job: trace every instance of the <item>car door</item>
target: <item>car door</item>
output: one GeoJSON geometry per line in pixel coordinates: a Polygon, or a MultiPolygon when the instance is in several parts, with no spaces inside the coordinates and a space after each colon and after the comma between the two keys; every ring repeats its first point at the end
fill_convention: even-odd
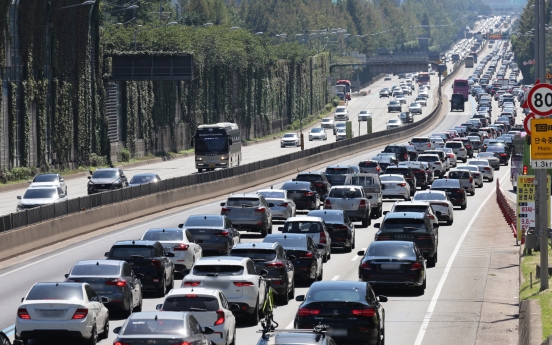
{"type": "Polygon", "coordinates": [[[249,277],[245,277],[245,280],[252,281],[254,282],[256,287],[258,291],[259,305],[260,306],[264,303],[266,295],[266,287],[265,283],[264,278],[260,276],[260,272],[257,272],[252,261],[248,259],[246,267],[248,276],[249,277]]]}
{"type": "Polygon", "coordinates": [[[99,298],[96,294],[94,290],[87,284],[85,284],[85,290],[88,302],[86,306],[88,309],[92,311],[95,316],[96,329],[99,334],[101,329],[102,331],[107,316],[105,313],[99,298]]]}
{"type": "Polygon", "coordinates": [[[141,284],[139,279],[135,277],[134,273],[131,268],[129,264],[125,262],[122,268],[122,278],[126,280],[128,285],[131,292],[132,304],[133,307],[138,305],[140,300],[141,292],[141,284]]]}
{"type": "Polygon", "coordinates": [[[191,315],[190,315],[188,319],[188,329],[189,337],[185,340],[189,340],[192,344],[204,345],[208,345],[210,342],[207,337],[207,336],[203,334],[203,331],[201,327],[195,318],[191,315]]]}
{"type": "Polygon", "coordinates": [[[191,247],[194,254],[194,256],[195,260],[200,259],[198,258],[202,257],[202,249],[200,245],[196,243],[193,236],[190,231],[186,229],[184,234],[187,240],[190,244],[190,248],[191,247]]]}
{"type": "Polygon", "coordinates": [[[165,272],[165,275],[169,281],[172,277],[173,271],[172,267],[174,266],[168,257],[162,246],[158,241],[154,245],[156,257],[157,257],[162,261],[165,272]]]}
{"type": "MultiPolygon", "coordinates": [[[[231,234],[232,240],[231,246],[236,245],[234,244],[240,243],[240,234],[233,226],[231,222],[228,218],[225,217],[225,230],[226,230],[231,234]]],[[[268,208],[267,206],[267,210],[268,212],[268,208]]]]}
{"type": "Polygon", "coordinates": [[[322,268],[322,257],[321,250],[318,249],[317,245],[311,237],[307,236],[307,246],[308,250],[312,252],[315,259],[313,262],[316,265],[315,270],[317,275],[321,272],[322,268]]]}

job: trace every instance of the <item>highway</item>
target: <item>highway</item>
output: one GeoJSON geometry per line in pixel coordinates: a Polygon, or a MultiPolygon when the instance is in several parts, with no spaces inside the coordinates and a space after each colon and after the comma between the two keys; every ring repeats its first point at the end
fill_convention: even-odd
{"type": "MultiPolygon", "coordinates": [[[[454,345],[475,344],[484,289],[489,257],[485,252],[484,239],[472,236],[469,241],[464,241],[474,231],[471,224],[492,200],[495,183],[485,183],[484,187],[476,190],[476,195],[468,198],[468,207],[465,211],[456,210],[454,225],[440,227],[439,260],[436,267],[428,270],[427,289],[423,296],[415,296],[402,292],[388,294],[389,302],[384,305],[386,312],[386,332],[387,344],[399,345],[442,344],[444,339],[454,339],[454,345]]],[[[34,283],[40,281],[62,281],[65,275],[77,260],[100,259],[116,240],[138,239],[147,229],[155,227],[174,227],[193,214],[220,213],[219,203],[226,199],[222,197],[167,211],[161,214],[147,217],[63,242],[31,253],[24,253],[20,256],[0,263],[0,303],[4,312],[0,315],[0,329],[8,329],[14,322],[20,300],[34,283]]],[[[356,235],[356,250],[352,253],[334,252],[330,261],[324,264],[324,280],[358,280],[357,269],[360,259],[354,252],[367,247],[374,237],[375,230],[373,225],[366,229],[358,227],[356,235]]],[[[373,92],[370,96],[356,98],[349,105],[353,123],[359,110],[367,108],[372,111],[376,130],[381,129],[389,117],[395,117],[397,113],[388,114],[385,109],[386,99],[379,100],[377,92],[381,87],[399,83],[395,77],[391,82],[379,82],[371,86],[373,92]]],[[[164,178],[193,172],[193,160],[188,158],[149,166],[147,170],[156,171],[164,178]]],[[[244,149],[245,163],[295,149],[280,149],[278,140],[250,146],[244,149]]],[[[467,121],[475,108],[475,101],[471,98],[464,113],[446,114],[435,129],[428,129],[424,134],[443,131],[467,121]]],[[[278,307],[275,311],[275,320],[280,324],[280,328],[291,328],[298,303],[291,300],[288,305],[278,307]]],[[[237,332],[237,344],[242,345],[256,344],[258,338],[257,327],[240,326],[237,332]]],[[[360,160],[374,157],[383,147],[369,148],[362,154],[343,157],[333,163],[357,165],[360,160]]],[[[86,179],[80,179],[69,185],[70,195],[75,198],[86,183],[86,179]]],[[[146,295],[144,302],[144,311],[153,310],[162,299],[146,295]]],[[[261,241],[257,235],[242,233],[242,241],[261,241]]],[[[505,179],[509,172],[506,167],[495,173],[495,178],[505,179]]],[[[109,324],[111,329],[123,324],[124,320],[114,317],[109,324]]],[[[276,188],[294,176],[294,171],[288,177],[271,183],[276,188]]],[[[295,295],[305,294],[308,286],[298,284],[295,295]]],[[[456,78],[466,78],[471,74],[471,70],[462,70],[456,78]]],[[[111,333],[107,340],[102,340],[99,344],[111,344],[116,336],[111,333]]],[[[450,95],[452,91],[449,84],[443,88],[443,92],[450,95]]],[[[393,202],[385,201],[383,210],[389,210],[393,202]]],[[[274,223],[273,233],[281,225],[274,223]]],[[[315,168],[319,170],[325,169],[326,164],[315,168]]],[[[328,141],[334,140],[334,136],[330,133],[328,141]]],[[[307,146],[319,144],[307,141],[307,146]]],[[[266,184],[255,189],[267,188],[266,184]]],[[[179,286],[181,281],[176,281],[175,286],[179,286]]]]}

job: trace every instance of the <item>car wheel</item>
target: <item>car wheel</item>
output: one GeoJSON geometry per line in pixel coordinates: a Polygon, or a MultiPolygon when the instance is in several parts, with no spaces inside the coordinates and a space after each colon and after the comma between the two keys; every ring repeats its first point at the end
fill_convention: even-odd
{"type": "Polygon", "coordinates": [[[295,289],[294,278],[292,282],[292,287],[288,293],[288,297],[290,300],[295,298],[295,289]]]}
{"type": "Polygon", "coordinates": [[[323,279],[323,266],[320,271],[320,274],[316,277],[316,281],[322,281],[323,279]]]}
{"type": "Polygon", "coordinates": [[[369,225],[369,220],[370,219],[366,218],[362,220],[362,226],[363,228],[367,228],[369,225]]]}
{"type": "Polygon", "coordinates": [[[384,345],[385,339],[384,334],[384,330],[381,330],[381,333],[378,334],[377,345],[384,345]]]}
{"type": "Polygon", "coordinates": [[[422,185],[421,188],[421,190],[427,190],[428,186],[426,185],[422,185]]]}
{"type": "Polygon", "coordinates": [[[134,312],[140,312],[142,311],[143,301],[142,297],[141,295],[139,302],[139,304],[134,308],[134,312]]]}
{"type": "Polygon", "coordinates": [[[467,161],[467,158],[463,158],[462,161],[464,163],[468,162],[467,161]]]}
{"type": "Polygon", "coordinates": [[[475,194],[475,190],[474,190],[469,194],[472,196],[476,195],[475,194]]]}
{"type": "Polygon", "coordinates": [[[446,223],[448,226],[452,225],[453,223],[453,219],[449,219],[451,220],[447,220],[446,223]]]}
{"type": "MultiPolygon", "coordinates": [[[[419,295],[423,295],[425,290],[423,283],[422,285],[416,287],[415,290],[415,294],[419,295]]],[[[424,282],[425,284],[425,280],[424,278],[424,282]]]]}
{"type": "Polygon", "coordinates": [[[273,227],[272,221],[268,227],[267,232],[268,234],[272,234],[272,225],[273,227]]]}
{"type": "Polygon", "coordinates": [[[262,228],[264,229],[261,229],[260,233],[263,238],[267,236],[267,228],[262,228]]]}
{"type": "Polygon", "coordinates": [[[198,169],[198,173],[202,173],[203,171],[203,169],[198,169]]]}
{"type": "Polygon", "coordinates": [[[127,309],[123,311],[124,313],[125,319],[131,316],[133,312],[132,297],[132,295],[129,299],[128,304],[128,309],[127,309]]]}
{"type": "Polygon", "coordinates": [[[99,339],[101,340],[103,339],[107,339],[109,335],[109,317],[106,317],[106,319],[104,323],[103,332],[99,335],[99,339]]]}
{"type": "Polygon", "coordinates": [[[95,324],[92,329],[91,336],[89,339],[85,339],[84,343],[87,345],[96,345],[96,344],[98,340],[98,335],[97,330],[95,324]]]}
{"type": "Polygon", "coordinates": [[[161,287],[157,290],[157,294],[160,296],[158,297],[164,297],[166,294],[166,280],[164,276],[162,280],[161,287]]]}
{"type": "Polygon", "coordinates": [[[167,291],[169,291],[173,289],[174,287],[174,270],[172,274],[171,273],[171,278],[170,278],[171,280],[169,285],[167,289],[167,291]]]}
{"type": "Polygon", "coordinates": [[[354,246],[353,244],[353,240],[351,240],[348,247],[345,248],[345,252],[348,253],[350,253],[352,250],[354,246]]]}
{"type": "Polygon", "coordinates": [[[467,204],[465,204],[461,206],[461,210],[465,210],[467,206],[467,204]]]}
{"type": "Polygon", "coordinates": [[[435,267],[436,263],[436,253],[434,257],[428,257],[427,260],[427,266],[431,268],[434,267],[435,267]]]}

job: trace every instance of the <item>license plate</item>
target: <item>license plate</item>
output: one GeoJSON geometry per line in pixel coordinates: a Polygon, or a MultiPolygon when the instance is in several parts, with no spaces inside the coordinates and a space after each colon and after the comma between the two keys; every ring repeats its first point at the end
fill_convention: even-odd
{"type": "Polygon", "coordinates": [[[215,164],[209,164],[209,168],[215,168],[215,164]]]}
{"type": "Polygon", "coordinates": [[[331,328],[329,328],[327,332],[330,336],[339,337],[346,337],[348,334],[347,329],[331,328]]]}
{"type": "Polygon", "coordinates": [[[40,312],[41,316],[46,317],[60,317],[64,315],[66,311],[62,310],[41,310],[40,312]]]}
{"type": "Polygon", "coordinates": [[[400,270],[400,265],[396,264],[381,264],[381,269],[384,270],[400,270]]]}

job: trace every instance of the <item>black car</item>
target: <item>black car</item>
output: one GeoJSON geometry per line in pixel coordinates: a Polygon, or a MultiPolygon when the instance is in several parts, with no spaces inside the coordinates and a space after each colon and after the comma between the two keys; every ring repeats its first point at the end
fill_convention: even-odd
{"type": "Polygon", "coordinates": [[[431,190],[438,190],[445,191],[451,203],[455,206],[460,206],[462,210],[466,209],[467,205],[467,196],[466,191],[461,185],[459,180],[455,179],[447,179],[443,179],[435,180],[431,186],[431,190]]]}
{"type": "Polygon", "coordinates": [[[320,197],[321,201],[325,199],[331,188],[331,184],[328,180],[323,172],[300,172],[293,181],[305,181],[312,182],[316,190],[320,197]]]}
{"type": "Polygon", "coordinates": [[[386,98],[390,97],[390,90],[388,88],[384,88],[379,92],[379,96],[380,98],[384,97],[388,97],[386,98]]]}
{"type": "Polygon", "coordinates": [[[323,219],[326,225],[326,229],[330,235],[332,248],[337,247],[344,248],[347,252],[351,252],[355,247],[355,229],[354,225],[343,210],[316,210],[308,212],[307,216],[319,217],[323,219]]]}
{"type": "Polygon", "coordinates": [[[400,102],[396,100],[391,100],[388,105],[388,112],[396,111],[401,112],[402,112],[402,106],[400,102]]]}
{"type": "Polygon", "coordinates": [[[298,295],[295,300],[301,302],[294,320],[294,329],[311,329],[320,324],[329,326],[334,333],[329,333],[336,342],[344,344],[384,344],[384,334],[385,312],[380,302],[387,302],[387,296],[376,296],[368,283],[353,281],[325,281],[312,284],[306,295],[298,295]]]}
{"type": "Polygon", "coordinates": [[[388,166],[385,171],[385,174],[394,174],[403,175],[408,184],[410,185],[411,195],[414,195],[416,191],[417,181],[416,182],[416,177],[414,173],[410,167],[404,166],[388,166]]]}
{"type": "Polygon", "coordinates": [[[323,256],[320,251],[324,246],[323,244],[317,245],[311,237],[305,234],[285,233],[283,234],[271,234],[266,236],[263,240],[263,242],[273,243],[276,242],[280,244],[285,250],[287,255],[291,260],[294,267],[294,275],[296,279],[305,279],[311,282],[317,281],[321,281],[323,277],[323,256]]]}
{"type": "Polygon", "coordinates": [[[370,283],[374,287],[380,286],[401,287],[406,287],[414,289],[419,294],[423,294],[426,287],[426,262],[422,253],[414,242],[408,241],[377,241],[371,243],[366,251],[360,251],[356,254],[363,257],[359,265],[359,280],[370,283]]]}
{"type": "Polygon", "coordinates": [[[174,266],[169,258],[174,257],[174,253],[165,253],[164,249],[159,241],[135,240],[118,241],[111,247],[110,251],[105,253],[105,257],[109,260],[123,260],[132,265],[132,269],[136,273],[142,274],[141,282],[144,290],[154,290],[161,296],[165,296],[166,292],[172,289],[174,285],[174,266]]]}
{"type": "Polygon", "coordinates": [[[421,212],[391,212],[386,214],[381,224],[377,223],[373,226],[379,230],[376,232],[374,241],[410,241],[415,243],[422,252],[427,260],[429,267],[434,267],[438,258],[438,229],[439,225],[436,223],[432,223],[425,213],[421,212]]]}
{"type": "Polygon", "coordinates": [[[128,180],[124,173],[122,169],[118,168],[102,168],[97,170],[93,172],[90,171],[91,176],[88,176],[89,181],[87,187],[88,195],[92,194],[124,188],[129,186],[128,180]]]}
{"type": "Polygon", "coordinates": [[[267,242],[257,243],[250,242],[246,243],[241,243],[234,246],[228,256],[246,257],[250,258],[254,263],[257,273],[265,269],[268,273],[263,277],[277,293],[276,298],[281,304],[287,304],[289,299],[294,298],[295,293],[294,272],[295,270],[291,260],[296,260],[295,256],[286,254],[283,246],[276,242],[267,242]]]}
{"type": "Polygon", "coordinates": [[[386,153],[395,153],[399,161],[405,161],[409,160],[410,155],[406,145],[387,145],[383,151],[381,152],[386,153]]]}
{"type": "Polygon", "coordinates": [[[288,198],[294,201],[296,205],[296,210],[308,210],[319,209],[320,205],[320,198],[318,193],[313,183],[305,181],[290,181],[284,183],[281,189],[288,191],[288,198]]]}
{"type": "Polygon", "coordinates": [[[189,216],[185,223],[177,225],[179,228],[183,228],[190,232],[194,240],[202,249],[204,256],[210,254],[219,255],[223,254],[225,255],[229,253],[231,249],[235,244],[240,243],[241,239],[239,231],[235,229],[231,221],[226,216],[220,215],[204,214],[206,215],[193,215],[189,216]]]}
{"type": "Polygon", "coordinates": [[[485,152],[492,152],[496,157],[500,159],[500,164],[503,164],[507,166],[509,161],[509,150],[507,146],[505,145],[491,145],[486,148],[485,152]]]}
{"type": "Polygon", "coordinates": [[[463,94],[452,94],[450,102],[451,104],[451,111],[459,110],[459,111],[463,112],[464,110],[465,101],[464,96],[463,94]]]}
{"type": "Polygon", "coordinates": [[[406,145],[407,152],[409,156],[411,162],[412,161],[416,161],[419,154],[415,147],[411,145],[406,145]]]}

